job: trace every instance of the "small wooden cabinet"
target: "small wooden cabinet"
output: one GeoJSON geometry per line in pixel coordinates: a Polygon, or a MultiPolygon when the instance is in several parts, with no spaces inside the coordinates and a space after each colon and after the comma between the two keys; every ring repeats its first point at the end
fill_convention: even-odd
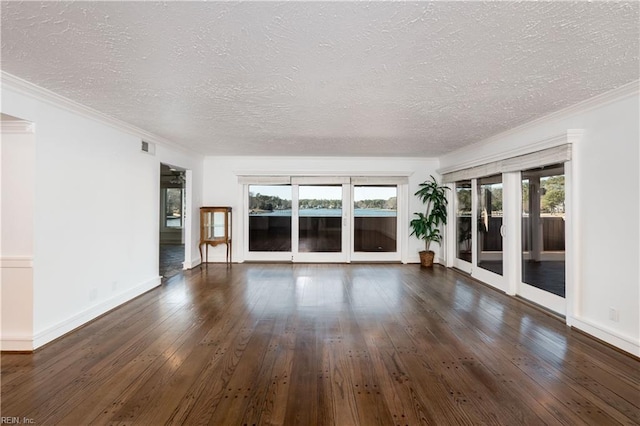
{"type": "Polygon", "coordinates": [[[209,245],[214,247],[221,244],[226,244],[226,262],[231,265],[232,257],[232,207],[200,207],[200,238],[199,249],[201,258],[203,263],[208,263],[208,249],[209,245]],[[202,246],[205,245],[205,258],[203,254],[202,246]]]}

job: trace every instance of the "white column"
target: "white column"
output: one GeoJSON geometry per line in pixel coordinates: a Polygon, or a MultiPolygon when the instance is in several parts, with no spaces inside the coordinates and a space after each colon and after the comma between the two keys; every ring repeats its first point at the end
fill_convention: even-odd
{"type": "Polygon", "coordinates": [[[0,349],[7,351],[33,351],[34,315],[33,282],[34,244],[35,178],[35,137],[28,122],[2,122],[2,136],[0,144],[0,185],[1,189],[0,224],[1,241],[0,248],[0,349]],[[23,123],[22,130],[19,123],[23,123]]]}

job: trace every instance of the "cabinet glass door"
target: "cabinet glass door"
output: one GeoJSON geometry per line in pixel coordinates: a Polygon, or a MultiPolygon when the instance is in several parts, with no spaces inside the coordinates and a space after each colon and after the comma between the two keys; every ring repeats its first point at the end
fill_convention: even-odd
{"type": "Polygon", "coordinates": [[[213,212],[206,212],[202,214],[202,223],[201,225],[203,230],[202,239],[206,241],[207,240],[212,240],[214,235],[213,218],[213,212]]]}
{"type": "Polygon", "coordinates": [[[226,235],[225,230],[227,212],[213,212],[213,239],[225,238],[226,235]]]}

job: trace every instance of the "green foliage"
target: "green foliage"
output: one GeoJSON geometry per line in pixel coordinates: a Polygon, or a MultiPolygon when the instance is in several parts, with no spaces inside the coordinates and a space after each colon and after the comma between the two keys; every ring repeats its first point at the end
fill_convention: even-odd
{"type": "Polygon", "coordinates": [[[361,209],[378,209],[397,210],[397,197],[392,197],[386,200],[382,199],[371,199],[356,201],[354,203],[354,208],[361,209]]]}
{"type": "Polygon", "coordinates": [[[182,214],[182,196],[183,192],[181,188],[166,188],[165,216],[169,217],[171,216],[176,217],[180,217],[182,214]]]}
{"type": "Polygon", "coordinates": [[[291,209],[291,200],[286,200],[281,198],[277,196],[263,195],[259,193],[257,194],[249,193],[249,206],[250,210],[262,210],[266,211],[281,210],[291,209]]]}
{"type": "MultiPolygon", "coordinates": [[[[565,197],[565,179],[564,175],[559,175],[540,179],[541,192],[540,201],[540,211],[544,213],[564,213],[565,197]]],[[[522,184],[522,190],[523,210],[525,213],[529,213],[529,208],[530,186],[529,181],[525,180],[522,184]]]]}
{"type": "Polygon", "coordinates": [[[541,181],[541,185],[544,190],[544,194],[541,200],[541,211],[548,213],[554,213],[558,211],[564,212],[565,190],[564,174],[560,176],[556,176],[550,177],[541,181]]]}
{"type": "MultiPolygon", "coordinates": [[[[249,194],[249,210],[256,211],[291,210],[291,200],[286,200],[276,196],[263,195],[259,193],[255,194],[251,192],[249,194]]],[[[397,197],[392,197],[386,200],[381,199],[367,200],[362,200],[354,202],[354,207],[362,209],[378,209],[397,210],[397,197]]],[[[342,200],[314,199],[301,199],[299,202],[300,209],[338,209],[342,208],[342,200]]]]}
{"type": "Polygon", "coordinates": [[[318,199],[299,199],[299,209],[342,209],[342,200],[318,199]]]}
{"type": "Polygon", "coordinates": [[[418,197],[425,205],[425,213],[418,212],[414,213],[417,217],[410,221],[410,226],[413,232],[409,234],[425,241],[425,250],[429,252],[430,243],[435,242],[439,244],[442,242],[442,234],[440,230],[440,224],[447,224],[447,203],[446,192],[449,188],[444,186],[440,186],[432,175],[430,179],[420,184],[420,188],[414,195],[418,197]]]}

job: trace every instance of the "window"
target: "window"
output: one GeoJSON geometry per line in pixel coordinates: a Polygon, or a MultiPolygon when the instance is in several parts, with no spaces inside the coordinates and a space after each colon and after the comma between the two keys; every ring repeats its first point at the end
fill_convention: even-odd
{"type": "Polygon", "coordinates": [[[467,262],[472,262],[472,251],[473,247],[472,242],[472,184],[470,179],[463,181],[459,181],[455,183],[456,202],[456,228],[457,234],[456,257],[467,262]]]}
{"type": "Polygon", "coordinates": [[[290,185],[249,185],[249,251],[272,252],[291,252],[292,212],[292,191],[290,185]]]}
{"type": "Polygon", "coordinates": [[[354,186],[354,252],[397,252],[397,186],[392,186],[354,186]]]}
{"type": "Polygon", "coordinates": [[[183,228],[183,218],[184,192],[182,188],[165,188],[165,228],[183,228]]]}

